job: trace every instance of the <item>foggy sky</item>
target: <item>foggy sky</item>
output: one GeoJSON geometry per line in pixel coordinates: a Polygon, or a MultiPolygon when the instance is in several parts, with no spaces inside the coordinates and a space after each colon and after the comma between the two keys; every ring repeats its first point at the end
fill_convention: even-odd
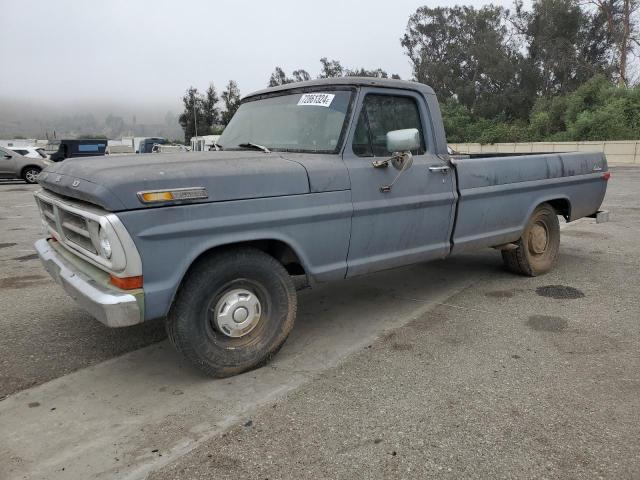
{"type": "Polygon", "coordinates": [[[281,66],[289,76],[294,69],[304,68],[314,77],[319,73],[320,57],[340,60],[345,67],[381,68],[407,79],[411,76],[410,64],[399,43],[409,16],[419,5],[446,6],[460,3],[478,6],[487,2],[479,0],[439,0],[435,1],[405,0],[368,1],[330,0],[309,2],[290,0],[251,1],[243,0],[185,0],[179,1],[105,0],[0,0],[0,58],[4,72],[0,77],[0,99],[31,100],[48,104],[107,102],[163,106],[178,110],[181,96],[186,88],[192,85],[204,90],[212,80],[220,93],[230,78],[236,80],[243,94],[265,87],[275,66],[281,66]]]}

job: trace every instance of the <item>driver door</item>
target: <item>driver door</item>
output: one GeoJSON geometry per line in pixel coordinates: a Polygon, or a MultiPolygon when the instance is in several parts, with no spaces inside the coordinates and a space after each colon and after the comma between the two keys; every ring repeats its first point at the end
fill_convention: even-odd
{"type": "Polygon", "coordinates": [[[455,193],[451,169],[447,163],[432,152],[431,132],[427,108],[423,98],[417,93],[401,90],[368,88],[361,91],[362,100],[359,110],[355,112],[356,125],[348,139],[343,157],[348,169],[351,182],[353,209],[352,229],[347,262],[347,277],[446,256],[450,249],[450,236],[454,214],[455,193]],[[372,161],[390,158],[393,153],[386,150],[386,135],[388,131],[418,128],[422,141],[421,147],[413,152],[413,164],[398,177],[389,191],[382,191],[381,187],[390,185],[400,172],[390,164],[387,168],[374,168],[372,161]]]}

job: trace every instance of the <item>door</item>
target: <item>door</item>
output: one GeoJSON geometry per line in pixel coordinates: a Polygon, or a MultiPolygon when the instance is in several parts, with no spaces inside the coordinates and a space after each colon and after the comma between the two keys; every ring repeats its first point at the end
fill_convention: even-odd
{"type": "Polygon", "coordinates": [[[352,128],[344,152],[344,159],[349,171],[354,209],[348,263],[347,277],[446,256],[450,249],[450,235],[453,222],[456,195],[454,190],[453,173],[448,164],[433,153],[434,145],[430,120],[426,105],[420,94],[402,90],[367,88],[360,91],[360,109],[355,112],[356,126],[352,128]],[[413,164],[402,172],[390,165],[385,168],[374,168],[373,161],[391,158],[392,153],[386,150],[386,135],[389,131],[410,128],[419,129],[422,146],[413,152],[413,164]],[[391,190],[384,191],[380,187],[392,185],[391,190]]]}
{"type": "Polygon", "coordinates": [[[15,158],[17,155],[11,150],[0,147],[0,178],[13,178],[20,174],[16,171],[16,165],[15,158]]]}

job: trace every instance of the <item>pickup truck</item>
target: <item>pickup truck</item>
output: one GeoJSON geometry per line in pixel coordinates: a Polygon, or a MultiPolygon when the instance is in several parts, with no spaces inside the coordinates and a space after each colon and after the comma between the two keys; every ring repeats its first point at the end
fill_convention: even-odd
{"type": "Polygon", "coordinates": [[[214,378],[233,375],[262,365],[278,351],[293,328],[297,305],[295,282],[300,277],[310,286],[488,247],[500,250],[508,270],[531,277],[550,271],[559,253],[559,215],[569,222],[599,212],[610,174],[603,153],[560,153],[492,156],[448,154],[445,134],[436,96],[430,87],[416,82],[352,77],[309,81],[270,88],[247,95],[216,145],[216,151],[67,161],[49,166],[38,178],[42,189],[35,194],[47,236],[34,244],[46,269],[82,307],[107,326],[120,327],[163,318],[172,344],[193,364],[214,378]]]}

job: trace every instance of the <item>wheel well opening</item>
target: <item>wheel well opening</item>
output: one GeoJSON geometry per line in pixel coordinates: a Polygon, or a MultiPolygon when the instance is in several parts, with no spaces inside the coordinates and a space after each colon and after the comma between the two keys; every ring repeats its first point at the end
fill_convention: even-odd
{"type": "Polygon", "coordinates": [[[303,265],[295,251],[286,243],[278,240],[260,240],[247,242],[243,245],[251,246],[261,250],[270,255],[280,262],[290,275],[306,275],[303,265]]]}
{"type": "Polygon", "coordinates": [[[570,202],[566,199],[555,199],[553,200],[549,200],[547,203],[551,205],[555,209],[558,214],[563,216],[567,222],[570,220],[571,214],[571,207],[570,202]]]}
{"type": "Polygon", "coordinates": [[[287,272],[293,276],[306,275],[306,272],[300,259],[293,249],[286,243],[282,241],[269,239],[259,240],[240,242],[231,244],[227,244],[215,247],[204,252],[193,261],[192,265],[194,265],[204,256],[223,250],[241,247],[252,247],[260,250],[271,256],[281,263],[287,272]]]}

